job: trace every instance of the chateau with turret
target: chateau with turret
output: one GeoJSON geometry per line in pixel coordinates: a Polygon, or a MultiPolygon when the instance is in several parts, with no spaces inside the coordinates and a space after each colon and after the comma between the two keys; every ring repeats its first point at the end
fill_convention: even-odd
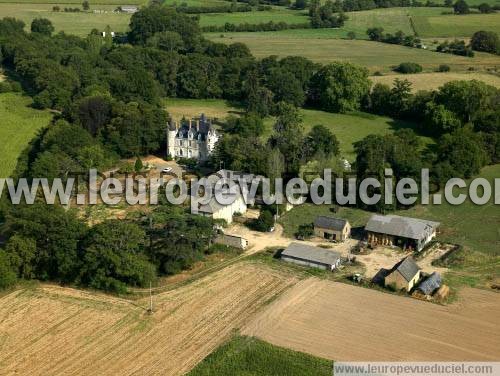
{"type": "Polygon", "coordinates": [[[199,118],[186,120],[184,119],[179,122],[172,120],[169,121],[167,135],[167,152],[171,158],[193,158],[199,161],[203,161],[207,160],[213,151],[218,140],[219,136],[212,125],[211,121],[202,114],[199,118]]]}

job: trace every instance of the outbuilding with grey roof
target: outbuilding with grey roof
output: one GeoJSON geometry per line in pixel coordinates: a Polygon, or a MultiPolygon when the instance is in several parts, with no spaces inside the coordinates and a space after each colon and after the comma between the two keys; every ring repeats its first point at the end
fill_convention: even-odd
{"type": "Polygon", "coordinates": [[[341,265],[341,254],[335,251],[321,248],[301,243],[293,242],[281,254],[281,259],[285,261],[295,263],[301,265],[313,267],[325,270],[330,270],[332,271],[341,265]]]}

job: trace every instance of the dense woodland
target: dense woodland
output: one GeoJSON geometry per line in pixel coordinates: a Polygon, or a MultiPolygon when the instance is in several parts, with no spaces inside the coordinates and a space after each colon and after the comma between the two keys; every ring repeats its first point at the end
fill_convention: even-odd
{"type": "MultiPolygon", "coordinates": [[[[247,113],[239,118],[229,118],[223,126],[224,134],[210,163],[216,168],[222,160],[228,168],[288,179],[302,175],[308,167],[319,171],[328,166],[340,174],[338,142],[329,129],[319,124],[305,134],[298,108],[305,106],[331,112],[364,111],[416,122],[418,132],[436,139],[436,147],[424,150],[413,130],[403,129],[386,136],[369,136],[355,145],[357,157],[353,167],[358,177],[383,175],[384,168],[391,167],[396,177],[420,177],[420,167],[430,167],[436,181],[442,182],[451,177],[472,177],[486,164],[500,162],[500,91],[479,81],[451,81],[437,91],[412,93],[409,81],[396,81],[393,87],[380,84],[372,86],[366,69],[349,63],[318,64],[301,57],[255,59],[244,44],[225,45],[204,40],[196,19],[170,8],[150,6],[132,15],[129,34],[123,38],[103,37],[94,31],[85,38],[53,33],[54,29],[48,20],[34,20],[29,33],[25,31],[23,22],[10,18],[0,20],[0,62],[33,98],[35,108],[55,110],[54,122],[40,134],[21,157],[14,177],[66,177],[69,172],[114,166],[119,158],[164,152],[163,141],[168,115],[162,104],[163,97],[202,98],[221,98],[242,104],[247,113]],[[273,132],[267,141],[262,136],[265,129],[263,118],[270,115],[276,117],[273,132]]],[[[161,205],[148,215],[124,221],[107,220],[91,228],[73,211],[40,203],[13,208],[3,200],[1,208],[2,235],[7,241],[0,255],[0,288],[14,283],[17,278],[51,280],[122,292],[127,285],[145,286],[158,275],[172,274],[189,267],[209,251],[214,234],[212,220],[187,214],[182,208],[161,205]]],[[[365,209],[387,211],[394,207],[379,206],[365,209]]]]}

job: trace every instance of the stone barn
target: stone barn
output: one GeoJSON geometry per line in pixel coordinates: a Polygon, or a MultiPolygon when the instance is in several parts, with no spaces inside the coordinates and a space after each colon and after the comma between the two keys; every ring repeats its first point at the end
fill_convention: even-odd
{"type": "Polygon", "coordinates": [[[349,222],[343,219],[336,218],[324,216],[318,216],[314,222],[314,235],[328,240],[344,241],[350,237],[351,229],[349,222]]]}
{"type": "Polygon", "coordinates": [[[398,290],[404,289],[408,292],[417,284],[420,278],[420,269],[411,256],[409,256],[399,262],[392,268],[390,272],[385,278],[384,282],[385,286],[394,286],[398,290]]]}
{"type": "Polygon", "coordinates": [[[431,221],[393,215],[381,216],[383,215],[373,215],[370,219],[365,227],[368,243],[372,245],[397,246],[406,249],[417,251],[421,251],[435,236],[440,223],[431,221]]]}

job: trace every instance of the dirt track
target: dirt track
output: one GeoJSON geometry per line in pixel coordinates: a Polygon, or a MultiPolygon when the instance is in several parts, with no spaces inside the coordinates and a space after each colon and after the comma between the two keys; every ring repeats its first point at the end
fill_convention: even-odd
{"type": "Polygon", "coordinates": [[[283,275],[266,268],[243,263],[239,263],[178,289],[155,296],[155,313],[150,317],[142,307],[147,307],[147,300],[132,303],[116,298],[52,286],[47,286],[34,290],[17,291],[0,299],[0,374],[61,375],[78,375],[147,374],[178,375],[190,369],[230,336],[233,329],[240,327],[264,304],[296,281],[293,277],[283,275]]]}
{"type": "Polygon", "coordinates": [[[460,296],[460,301],[450,306],[442,306],[359,287],[312,278],[299,283],[265,309],[242,330],[243,334],[254,335],[274,344],[313,354],[322,357],[335,360],[368,361],[394,361],[398,360],[417,361],[487,361],[500,360],[500,321],[497,316],[500,311],[500,294],[474,289],[465,289],[460,296]]]}

